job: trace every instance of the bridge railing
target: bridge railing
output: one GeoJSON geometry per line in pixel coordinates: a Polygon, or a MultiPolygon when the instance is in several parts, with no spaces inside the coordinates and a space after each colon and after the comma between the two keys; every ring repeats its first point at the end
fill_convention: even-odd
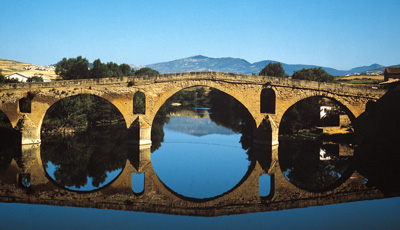
{"type": "Polygon", "coordinates": [[[140,76],[107,78],[91,79],[63,80],[59,80],[50,82],[32,83],[13,83],[0,85],[0,90],[27,89],[53,88],[60,87],[74,87],[96,85],[122,85],[131,86],[137,84],[149,84],[173,81],[203,80],[226,81],[239,84],[253,84],[268,85],[280,87],[300,88],[307,89],[312,89],[341,94],[339,93],[347,94],[368,96],[373,97],[381,96],[387,91],[383,89],[373,89],[372,87],[358,86],[351,86],[342,84],[318,82],[285,78],[281,78],[266,76],[257,76],[241,74],[218,72],[188,72],[186,73],[181,73],[165,74],[154,76],[140,76]]]}

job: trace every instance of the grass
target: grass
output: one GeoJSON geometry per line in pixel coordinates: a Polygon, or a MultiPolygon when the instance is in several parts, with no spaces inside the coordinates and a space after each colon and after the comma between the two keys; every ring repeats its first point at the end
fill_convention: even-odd
{"type": "Polygon", "coordinates": [[[336,78],[336,82],[346,84],[379,84],[379,83],[384,81],[384,76],[379,75],[379,76],[362,75],[360,76],[356,76],[340,77],[336,78]]]}
{"type": "Polygon", "coordinates": [[[2,59],[0,59],[0,70],[1,68],[3,76],[8,76],[12,74],[17,73],[23,74],[27,76],[32,76],[36,74],[43,75],[43,76],[51,79],[55,79],[59,78],[55,73],[54,71],[50,71],[32,70],[25,70],[24,67],[29,66],[33,65],[32,64],[19,62],[17,61],[2,59]]]}

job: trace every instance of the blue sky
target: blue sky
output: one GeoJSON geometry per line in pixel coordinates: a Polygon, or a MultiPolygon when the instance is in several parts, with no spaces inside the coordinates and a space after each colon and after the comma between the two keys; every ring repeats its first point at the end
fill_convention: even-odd
{"type": "Polygon", "coordinates": [[[0,0],[0,58],[8,59],[42,65],[53,64],[65,57],[75,57],[80,55],[92,61],[98,58],[103,62],[112,62],[144,65],[173,60],[201,54],[210,57],[230,57],[243,58],[251,62],[266,60],[275,60],[290,64],[312,64],[341,69],[346,69],[376,63],[384,65],[400,64],[400,0],[280,0],[233,0],[229,1],[213,0],[171,0],[167,1],[149,0],[135,0],[91,1],[77,0],[45,1],[0,0]]]}

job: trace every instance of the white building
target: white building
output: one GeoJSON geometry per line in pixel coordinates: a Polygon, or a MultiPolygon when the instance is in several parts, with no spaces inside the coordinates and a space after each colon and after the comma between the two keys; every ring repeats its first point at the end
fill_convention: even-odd
{"type": "MultiPolygon", "coordinates": [[[[21,82],[27,82],[27,80],[31,77],[33,76],[27,76],[23,74],[18,73],[14,73],[14,74],[8,76],[7,79],[16,79],[21,82]]],[[[49,82],[52,80],[43,76],[40,77],[42,77],[44,82],[49,82]]]]}
{"type": "Polygon", "coordinates": [[[28,77],[22,74],[18,73],[14,73],[14,74],[8,76],[7,79],[16,79],[21,82],[26,82],[28,79],[28,77]]]}

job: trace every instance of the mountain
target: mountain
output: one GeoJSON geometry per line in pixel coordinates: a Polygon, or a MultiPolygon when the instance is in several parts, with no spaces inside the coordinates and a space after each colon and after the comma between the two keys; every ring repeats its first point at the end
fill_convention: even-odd
{"type": "MultiPolygon", "coordinates": [[[[269,60],[259,61],[261,62],[250,63],[244,59],[227,57],[221,58],[212,58],[200,55],[171,61],[147,65],[145,66],[156,70],[163,74],[168,73],[191,72],[216,71],[221,72],[226,72],[244,74],[250,74],[254,73],[258,74],[269,62],[273,63],[278,61],[269,60]]],[[[380,68],[384,68],[384,66],[377,64],[354,68],[350,70],[338,70],[333,68],[321,67],[328,73],[335,76],[342,76],[348,74],[364,72],[380,68]]],[[[281,63],[286,73],[292,75],[294,71],[311,68],[320,67],[315,65],[291,64],[281,63]]]]}

